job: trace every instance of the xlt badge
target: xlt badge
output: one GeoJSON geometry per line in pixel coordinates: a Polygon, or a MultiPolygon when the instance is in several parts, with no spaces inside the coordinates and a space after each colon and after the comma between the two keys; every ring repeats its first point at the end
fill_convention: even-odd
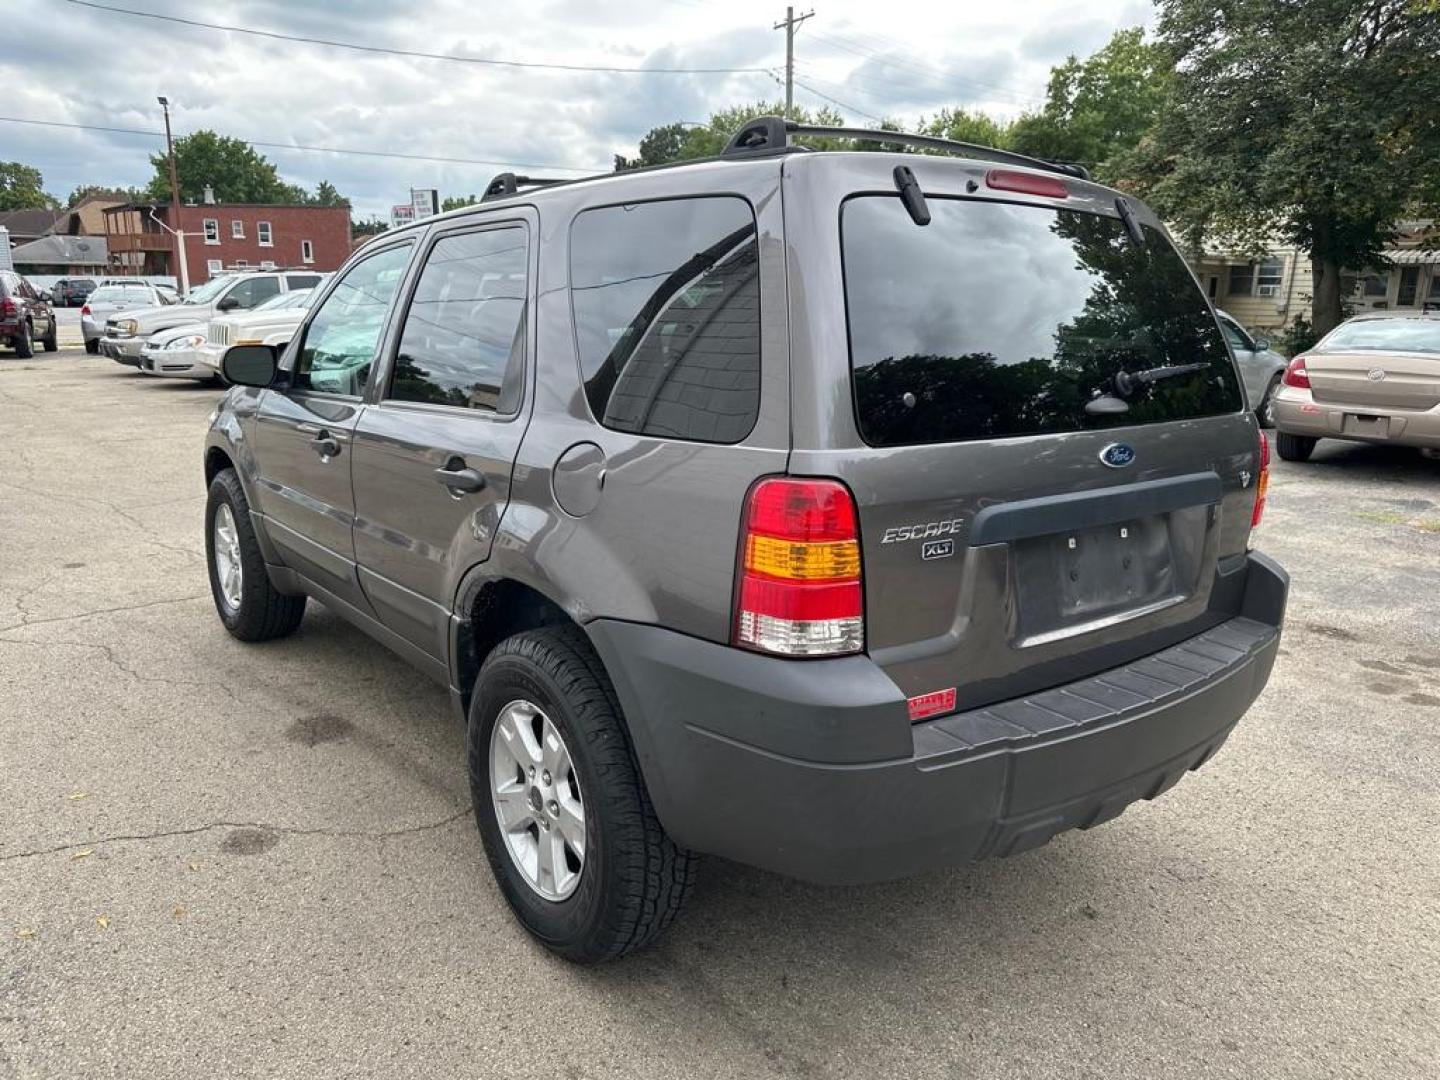
{"type": "Polygon", "coordinates": [[[941,540],[931,540],[922,543],[921,556],[923,560],[930,560],[948,557],[954,555],[954,540],[949,538],[941,540]]]}

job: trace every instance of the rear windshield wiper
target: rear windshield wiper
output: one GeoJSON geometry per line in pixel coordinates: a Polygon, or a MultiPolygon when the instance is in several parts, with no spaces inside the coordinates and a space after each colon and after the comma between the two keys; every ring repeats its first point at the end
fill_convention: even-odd
{"type": "Polygon", "coordinates": [[[1122,368],[1111,376],[1110,383],[1114,393],[1102,388],[1095,390],[1091,400],[1085,403],[1085,411],[1094,416],[1127,413],[1130,405],[1124,399],[1129,397],[1141,387],[1166,379],[1206,370],[1210,366],[1205,361],[1185,364],[1159,366],[1131,373],[1122,368]]]}

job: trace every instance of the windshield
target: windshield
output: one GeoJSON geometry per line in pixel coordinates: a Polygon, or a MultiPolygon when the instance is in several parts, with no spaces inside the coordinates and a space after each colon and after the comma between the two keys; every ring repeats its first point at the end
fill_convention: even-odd
{"type": "Polygon", "coordinates": [[[91,292],[89,298],[90,304],[98,304],[110,301],[121,301],[148,300],[152,297],[150,291],[142,286],[103,286],[91,292]]]}
{"type": "Polygon", "coordinates": [[[1313,350],[1319,352],[1356,350],[1361,351],[1425,352],[1440,353],[1440,318],[1390,318],[1354,320],[1338,327],[1313,350]]]}
{"type": "Polygon", "coordinates": [[[183,303],[190,305],[208,304],[233,281],[233,276],[220,276],[212,279],[203,285],[192,290],[183,303]]]}
{"type": "Polygon", "coordinates": [[[950,198],[930,198],[931,225],[918,227],[895,196],[863,196],[846,201],[842,216],[842,241],[856,411],[862,435],[872,445],[897,445],[1053,433],[1184,419],[1237,411],[1241,406],[1238,380],[1215,318],[1181,258],[1163,235],[1146,226],[1143,246],[1131,242],[1120,219],[1069,210],[950,198]],[[1086,404],[1103,394],[1115,408],[1087,410],[1086,404]]]}

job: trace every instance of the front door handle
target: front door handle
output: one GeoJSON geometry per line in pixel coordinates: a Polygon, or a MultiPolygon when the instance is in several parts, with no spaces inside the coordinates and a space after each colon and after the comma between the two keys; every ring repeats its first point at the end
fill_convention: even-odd
{"type": "Polygon", "coordinates": [[[339,441],[328,432],[322,429],[309,442],[310,447],[324,458],[332,458],[338,455],[341,449],[339,441]]]}
{"type": "Polygon", "coordinates": [[[474,493],[484,489],[487,483],[485,475],[472,468],[464,467],[461,462],[462,468],[441,468],[434,470],[433,477],[452,492],[474,493]]]}

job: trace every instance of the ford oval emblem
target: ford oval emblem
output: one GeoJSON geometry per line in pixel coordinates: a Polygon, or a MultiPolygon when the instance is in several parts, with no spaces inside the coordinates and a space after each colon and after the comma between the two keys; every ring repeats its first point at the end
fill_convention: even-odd
{"type": "Polygon", "coordinates": [[[1122,468],[1131,465],[1135,459],[1137,453],[1130,445],[1123,443],[1113,443],[1104,447],[1100,452],[1099,456],[1102,463],[1111,468],[1122,468]]]}

